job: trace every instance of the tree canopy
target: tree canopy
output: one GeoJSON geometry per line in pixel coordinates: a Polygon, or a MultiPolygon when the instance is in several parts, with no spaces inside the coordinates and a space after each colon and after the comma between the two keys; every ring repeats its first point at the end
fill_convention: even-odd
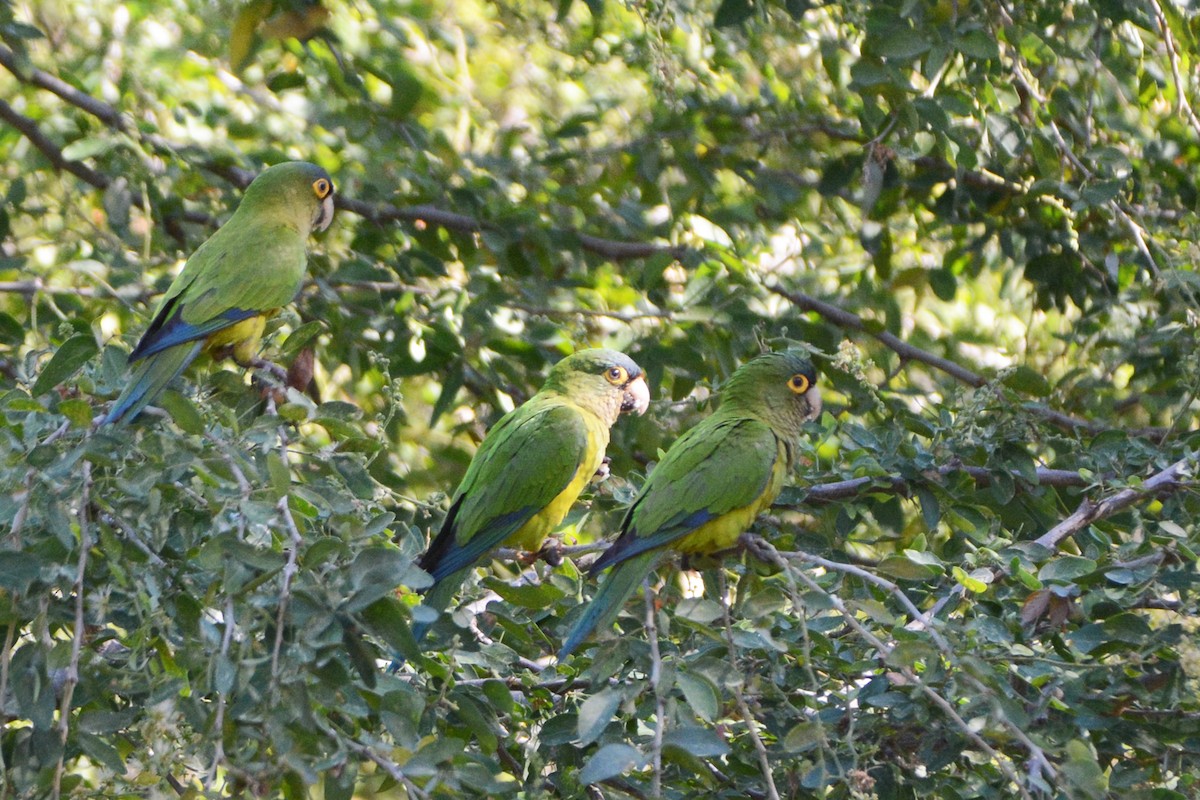
{"type": "Polygon", "coordinates": [[[400,797],[1191,798],[1200,790],[1197,435],[1200,383],[1197,176],[1200,171],[1200,17],[1165,0],[894,0],[818,4],[805,1],[243,0],[0,0],[0,766],[0,797],[400,797]],[[810,348],[826,402],[783,494],[727,557],[661,567],[652,597],[631,601],[616,626],[561,665],[550,658],[595,583],[583,575],[663,451],[712,409],[714,393],[737,367],[762,350],[810,348]],[[538,389],[551,364],[581,346],[619,348],[643,366],[652,389],[651,411],[613,427],[611,476],[591,486],[559,532],[566,558],[556,566],[503,551],[464,586],[455,610],[396,674],[385,669],[396,652],[408,652],[423,574],[415,565],[486,429],[538,389]],[[266,357],[293,366],[293,387],[273,392],[230,363],[199,363],[130,427],[93,426],[128,378],[126,358],[182,261],[224,221],[255,174],[288,158],[317,162],[337,184],[338,218],[310,242],[308,278],[293,304],[268,325],[266,357]]]}

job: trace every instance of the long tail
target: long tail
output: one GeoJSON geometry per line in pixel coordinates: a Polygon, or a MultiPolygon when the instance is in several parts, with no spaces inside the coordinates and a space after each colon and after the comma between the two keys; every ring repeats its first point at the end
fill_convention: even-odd
{"type": "MultiPolygon", "coordinates": [[[[468,570],[464,569],[446,576],[428,589],[422,598],[422,605],[435,611],[440,616],[450,604],[464,580],[468,570]]],[[[412,625],[411,631],[417,645],[420,646],[424,638],[435,623],[437,619],[427,622],[417,622],[412,625]]],[[[405,662],[405,657],[398,652],[389,666],[389,672],[395,673],[405,662]]]]}
{"type": "Polygon", "coordinates": [[[198,354],[203,346],[203,342],[194,342],[170,348],[146,358],[136,367],[130,381],[101,423],[105,424],[130,421],[138,415],[144,407],[153,402],[173,379],[179,375],[198,354]]]}
{"type": "Polygon", "coordinates": [[[596,628],[610,625],[629,598],[653,568],[657,560],[658,552],[648,552],[624,561],[613,568],[564,641],[556,657],[560,663],[578,647],[596,628]]]}

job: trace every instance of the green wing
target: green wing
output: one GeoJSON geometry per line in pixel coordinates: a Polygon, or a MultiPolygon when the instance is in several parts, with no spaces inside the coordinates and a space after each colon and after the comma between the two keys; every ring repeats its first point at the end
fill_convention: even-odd
{"type": "Polygon", "coordinates": [[[255,225],[251,210],[246,214],[238,214],[196,250],[164,297],[155,318],[130,356],[130,361],[137,361],[183,343],[201,340],[240,321],[277,309],[291,301],[300,286],[306,263],[304,242],[296,231],[284,225],[255,225]]]}
{"type": "Polygon", "coordinates": [[[622,533],[590,569],[591,574],[645,552],[666,547],[707,523],[737,509],[746,507],[760,497],[768,485],[778,454],[777,437],[766,423],[753,418],[724,416],[718,413],[708,418],[677,440],[651,474],[622,523],[622,533]]]}
{"type": "Polygon", "coordinates": [[[560,663],[582,643],[597,626],[608,626],[658,560],[661,551],[706,523],[754,502],[767,488],[778,454],[777,440],[769,425],[757,419],[724,415],[717,413],[700,423],[675,442],[652,473],[622,522],[622,533],[588,571],[592,576],[614,564],[596,594],[574,623],[557,655],[560,663]]]}
{"type": "Polygon", "coordinates": [[[455,499],[443,527],[418,564],[438,580],[475,564],[522,527],[565,489],[589,455],[588,432],[580,411],[561,399],[534,398],[504,417],[485,437],[456,493],[455,499]]]}

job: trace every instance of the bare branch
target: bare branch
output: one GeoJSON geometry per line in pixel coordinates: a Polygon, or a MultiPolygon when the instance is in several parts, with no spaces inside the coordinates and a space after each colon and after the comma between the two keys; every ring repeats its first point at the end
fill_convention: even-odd
{"type": "MultiPolygon", "coordinates": [[[[870,493],[894,493],[907,496],[911,491],[910,482],[900,476],[888,475],[856,478],[814,485],[808,488],[803,501],[805,505],[827,503],[851,498],[870,493]]],[[[1075,471],[1039,467],[1036,471],[1037,480],[1030,485],[1050,487],[1086,487],[1092,483],[1075,471]]],[[[962,465],[945,465],[929,475],[931,480],[942,478],[956,472],[962,472],[971,476],[981,486],[988,486],[994,481],[996,473],[982,467],[962,465]]],[[[775,502],[773,508],[791,508],[793,504],[775,502]]],[[[1024,478],[1017,473],[1008,473],[1013,478],[1023,484],[1024,478]]]]}
{"type": "Polygon", "coordinates": [[[1172,464],[1144,481],[1137,487],[1128,487],[1098,503],[1086,498],[1071,515],[1037,539],[1036,543],[1050,549],[1056,549],[1060,541],[1096,521],[1116,514],[1144,499],[1151,499],[1164,492],[1172,491],[1184,485],[1184,480],[1191,477],[1190,472],[1195,460],[1193,456],[1188,456],[1172,464]]]}
{"type": "MultiPolygon", "coordinates": [[[[894,646],[882,640],[866,627],[838,595],[827,591],[802,570],[795,569],[784,556],[769,543],[759,537],[752,537],[746,540],[753,547],[753,551],[760,558],[779,567],[791,580],[798,579],[812,591],[822,594],[848,625],[852,629],[873,648],[881,659],[886,661],[894,646]]],[[[1011,761],[1002,755],[989,744],[967,723],[950,703],[931,687],[911,668],[906,666],[900,670],[906,680],[919,688],[955,725],[970,740],[997,765],[1023,798],[1032,800],[1032,796],[1024,786],[1011,761]]],[[[1002,716],[1008,730],[1018,735],[1030,750],[1031,757],[1053,774],[1053,769],[1040,749],[1030,741],[1018,727],[1002,716]]],[[[975,685],[987,691],[987,687],[975,679],[975,685]]]]}
{"type": "Polygon", "coordinates": [[[404,773],[400,766],[390,759],[378,753],[371,747],[357,740],[351,739],[355,746],[356,752],[374,763],[391,778],[405,787],[408,796],[422,799],[430,797],[427,793],[413,783],[404,773]]]}
{"type": "MultiPolygon", "coordinates": [[[[865,321],[856,314],[805,293],[789,290],[777,285],[767,285],[768,291],[785,298],[802,311],[813,312],[837,326],[872,336],[903,359],[923,363],[949,375],[959,381],[974,388],[980,388],[988,384],[989,380],[982,375],[947,359],[935,355],[919,348],[886,331],[874,331],[869,329],[865,321]]],[[[1027,408],[1033,413],[1060,427],[1073,431],[1096,433],[1112,429],[1108,425],[1073,417],[1037,404],[1028,404],[1027,408]]],[[[1128,435],[1149,438],[1164,437],[1168,432],[1168,428],[1148,427],[1124,430],[1128,435]]]]}
{"type": "Polygon", "coordinates": [[[660,685],[662,670],[662,661],[659,648],[656,620],[655,595],[651,588],[649,574],[643,580],[643,591],[645,607],[646,633],[650,648],[651,666],[648,680],[655,699],[655,726],[651,744],[652,784],[651,797],[662,798],[662,752],[665,729],[665,701],[660,685]]]}
{"type": "MultiPolygon", "coordinates": [[[[96,118],[114,130],[136,136],[141,141],[157,150],[174,153],[181,148],[159,137],[138,132],[117,108],[76,89],[53,75],[37,68],[21,71],[14,52],[0,45],[0,65],[5,67],[20,81],[49,91],[96,118]]],[[[370,203],[339,195],[334,199],[338,208],[376,222],[397,221],[432,224],[462,234],[502,229],[495,224],[426,204],[403,208],[387,203],[370,203]]],[[[643,242],[633,242],[599,237],[575,231],[583,249],[614,261],[620,261],[667,253],[678,260],[687,252],[687,247],[643,242]]],[[[60,150],[36,129],[36,124],[5,105],[0,110],[0,115],[24,133],[58,168],[66,169],[97,188],[105,188],[111,180],[78,162],[65,161],[60,150]]],[[[255,173],[227,163],[210,161],[198,165],[244,189],[253,179],[255,173]]]]}
{"type": "MultiPolygon", "coordinates": [[[[746,726],[759,763],[760,772],[763,776],[767,791],[767,797],[771,800],[781,800],[774,780],[769,754],[758,731],[758,721],[751,711],[743,693],[743,681],[734,681],[732,687],[739,712],[746,726]]],[[[720,604],[723,616],[723,627],[730,664],[735,673],[740,674],[740,669],[737,660],[737,650],[732,631],[732,622],[729,606],[727,581],[724,570],[719,570],[718,575],[721,592],[720,604]]]]}
{"type": "Polygon", "coordinates": [[[130,127],[127,120],[114,107],[79,90],[53,75],[35,67],[29,68],[27,72],[22,71],[15,53],[8,48],[0,45],[0,64],[6,68],[20,81],[49,91],[71,104],[98,118],[109,127],[122,132],[128,132],[130,127]]]}
{"type": "Polygon", "coordinates": [[[40,130],[34,120],[21,114],[5,101],[0,98],[0,118],[24,135],[51,163],[55,168],[69,172],[95,188],[106,189],[112,181],[108,176],[95,171],[82,162],[65,158],[61,149],[40,130]]]}
{"type": "Polygon", "coordinates": [[[61,798],[61,782],[64,774],[71,715],[71,707],[74,691],[79,682],[79,667],[85,630],[85,574],[92,542],[91,517],[91,500],[92,480],[91,463],[85,459],[82,463],[82,486],[78,506],[79,544],[80,549],[73,588],[75,602],[70,661],[67,668],[62,691],[58,725],[61,747],[53,781],[53,797],[61,798]]]}

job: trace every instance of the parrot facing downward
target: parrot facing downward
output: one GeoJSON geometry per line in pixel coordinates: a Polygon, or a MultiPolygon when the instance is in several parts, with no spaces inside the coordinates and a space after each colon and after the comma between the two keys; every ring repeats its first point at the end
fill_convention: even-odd
{"type": "MultiPolygon", "coordinates": [[[[423,598],[423,604],[440,612],[445,609],[470,569],[503,544],[537,553],[549,533],[559,525],[583,489],[601,467],[612,427],[621,413],[645,413],[650,396],[641,368],[628,356],[611,350],[585,349],[563,359],[552,368],[542,388],[524,404],[504,416],[485,436],[456,491],[444,524],[417,564],[435,579],[423,598]]],[[[418,623],[412,630],[418,643],[431,625],[418,623]]]]}
{"type": "Polygon", "coordinates": [[[133,375],[103,422],[130,421],[204,350],[219,358],[230,356],[241,366],[262,366],[256,355],[267,320],[294,297],[300,287],[306,268],[306,242],[312,230],[322,231],[332,222],[334,187],[328,172],[308,162],[285,162],[266,169],[249,186],[234,215],[193,253],[162,299],[151,324],[129,357],[130,364],[136,364],[133,375]]]}
{"type": "Polygon", "coordinates": [[[614,567],[563,643],[557,657],[562,661],[598,626],[609,624],[668,547],[683,553],[711,553],[730,548],[755,519],[777,497],[793,465],[803,424],[820,414],[821,404],[814,367],[807,357],[795,351],[762,354],[739,368],[721,390],[719,409],[675,441],[648,478],[623,519],[619,537],[592,565],[588,574],[595,575],[609,566],[614,567]]]}

